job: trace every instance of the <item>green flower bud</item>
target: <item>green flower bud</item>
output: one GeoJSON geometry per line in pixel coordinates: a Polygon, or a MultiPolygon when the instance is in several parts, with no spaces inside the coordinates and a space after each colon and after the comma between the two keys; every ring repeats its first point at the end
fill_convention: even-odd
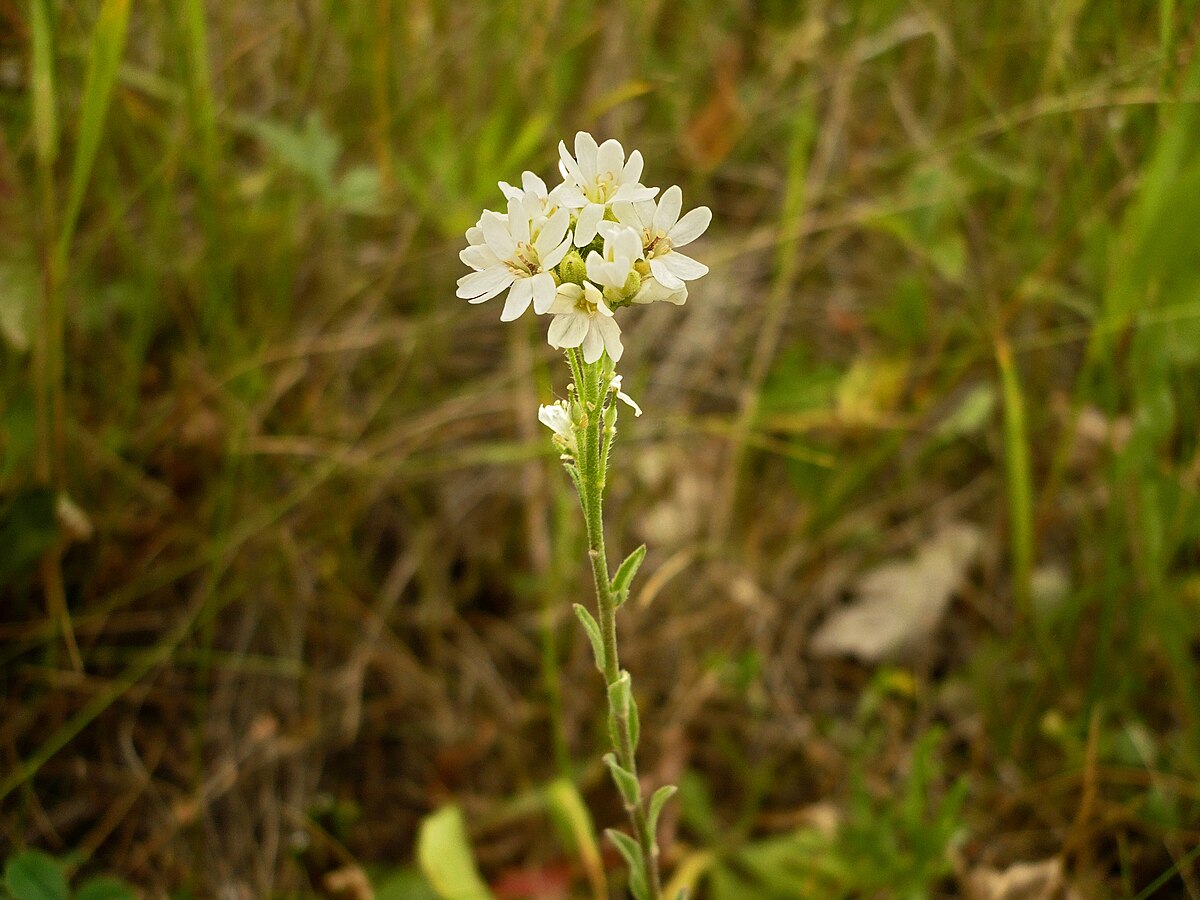
{"type": "Polygon", "coordinates": [[[642,278],[640,274],[635,270],[631,270],[623,287],[623,293],[625,298],[629,299],[636,295],[641,286],[642,278]]]}
{"type": "Polygon", "coordinates": [[[573,283],[581,286],[586,277],[586,266],[583,258],[577,250],[570,250],[564,257],[558,267],[558,273],[561,283],[573,283]]]}

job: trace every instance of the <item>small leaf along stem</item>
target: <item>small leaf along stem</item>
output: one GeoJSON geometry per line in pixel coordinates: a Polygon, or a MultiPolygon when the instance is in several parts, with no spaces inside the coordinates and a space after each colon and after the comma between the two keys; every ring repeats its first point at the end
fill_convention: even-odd
{"type": "MultiPolygon", "coordinates": [[[[576,482],[585,519],[588,549],[595,586],[602,658],[597,660],[605,679],[615,766],[610,766],[622,792],[636,839],[637,854],[631,854],[631,888],[651,900],[661,900],[663,895],[658,867],[658,847],[644,799],[634,789],[637,780],[636,753],[637,712],[628,685],[629,674],[621,672],[617,643],[616,614],[619,601],[609,574],[604,537],[602,503],[609,452],[615,435],[617,411],[609,396],[614,367],[606,354],[592,364],[584,363],[577,350],[568,350],[567,355],[575,385],[574,397],[582,408],[582,417],[576,420],[577,472],[576,482]]],[[[626,592],[632,571],[624,584],[626,592]]]]}

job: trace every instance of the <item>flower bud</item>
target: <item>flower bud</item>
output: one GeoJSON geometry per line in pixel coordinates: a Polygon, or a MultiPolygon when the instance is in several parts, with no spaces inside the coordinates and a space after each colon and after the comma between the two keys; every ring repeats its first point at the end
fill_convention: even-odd
{"type": "Polygon", "coordinates": [[[639,273],[635,270],[631,270],[627,278],[623,287],[623,294],[626,299],[631,298],[636,295],[641,286],[642,279],[639,273]]]}
{"type": "Polygon", "coordinates": [[[581,286],[587,275],[585,262],[582,256],[578,251],[573,249],[566,254],[558,266],[558,273],[562,283],[573,283],[581,286]]]}

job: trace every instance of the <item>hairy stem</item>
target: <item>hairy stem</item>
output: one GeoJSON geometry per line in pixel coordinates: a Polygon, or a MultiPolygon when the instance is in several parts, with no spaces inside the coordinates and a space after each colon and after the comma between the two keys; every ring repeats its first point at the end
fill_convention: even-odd
{"type": "MultiPolygon", "coordinates": [[[[612,440],[615,417],[611,421],[603,413],[613,372],[607,357],[594,364],[583,364],[575,351],[568,351],[572,372],[576,380],[577,395],[586,412],[586,424],[579,432],[578,458],[580,498],[585,518],[589,554],[596,591],[598,618],[604,655],[604,676],[607,688],[611,688],[621,677],[617,640],[616,620],[617,604],[612,590],[607,561],[603,527],[602,499],[606,482],[607,450],[612,440]]],[[[628,809],[635,837],[642,852],[645,880],[651,900],[660,900],[662,893],[656,837],[650,832],[645,800],[628,809]]],[[[628,713],[613,707],[612,692],[606,690],[612,719],[616,725],[614,752],[620,765],[636,777],[637,772],[634,742],[628,713]]]]}

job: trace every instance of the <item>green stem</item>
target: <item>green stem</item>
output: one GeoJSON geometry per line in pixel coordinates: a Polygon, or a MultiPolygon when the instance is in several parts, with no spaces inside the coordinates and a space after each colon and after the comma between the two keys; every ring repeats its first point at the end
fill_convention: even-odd
{"type": "MultiPolygon", "coordinates": [[[[583,364],[575,351],[567,351],[576,385],[577,395],[586,412],[586,425],[577,431],[580,499],[584,514],[588,541],[588,553],[592,568],[597,600],[598,618],[604,655],[604,676],[607,689],[615,684],[621,675],[616,632],[616,599],[613,595],[607,561],[603,529],[602,499],[606,482],[607,452],[615,422],[604,415],[604,406],[613,372],[607,357],[594,364],[583,364]]],[[[643,800],[628,810],[635,835],[642,852],[645,880],[652,900],[660,900],[662,893],[656,838],[650,832],[645,801],[643,800]]],[[[612,692],[605,690],[610,706],[610,716],[616,725],[614,752],[620,765],[636,777],[637,768],[629,714],[612,707],[612,692]]]]}

